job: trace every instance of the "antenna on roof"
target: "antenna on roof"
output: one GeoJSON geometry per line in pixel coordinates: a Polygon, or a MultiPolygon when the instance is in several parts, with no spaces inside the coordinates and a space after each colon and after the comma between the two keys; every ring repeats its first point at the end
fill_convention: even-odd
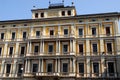
{"type": "Polygon", "coordinates": [[[62,3],[64,3],[64,0],[62,0],[62,3]]]}
{"type": "Polygon", "coordinates": [[[49,6],[51,3],[51,1],[49,0],[49,6]]]}
{"type": "Polygon", "coordinates": [[[36,8],[36,6],[33,6],[33,8],[36,8]]]}
{"type": "Polygon", "coordinates": [[[74,2],[72,2],[72,6],[74,6],[74,2]]]}

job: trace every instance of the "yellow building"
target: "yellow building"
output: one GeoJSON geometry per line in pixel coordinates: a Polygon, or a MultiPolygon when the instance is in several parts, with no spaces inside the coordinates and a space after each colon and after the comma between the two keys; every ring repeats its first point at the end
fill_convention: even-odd
{"type": "Polygon", "coordinates": [[[119,24],[120,13],[117,12],[107,13],[90,14],[84,15],[77,15],[76,11],[75,6],[66,6],[62,3],[58,4],[50,4],[48,8],[42,9],[33,9],[32,12],[32,19],[15,20],[1,21],[0,22],[0,79],[7,80],[5,79],[11,80],[9,79],[24,80],[79,80],[86,80],[90,79],[95,80],[100,80],[109,78],[111,80],[119,80],[120,78],[120,59],[119,32],[119,27],[118,22],[119,24]]]}

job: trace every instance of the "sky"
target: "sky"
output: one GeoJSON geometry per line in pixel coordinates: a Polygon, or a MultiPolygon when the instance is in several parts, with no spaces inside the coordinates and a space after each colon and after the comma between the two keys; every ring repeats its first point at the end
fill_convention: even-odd
{"type": "MultiPolygon", "coordinates": [[[[36,6],[36,8],[47,8],[49,5],[49,0],[0,0],[0,21],[8,20],[25,19],[30,19],[32,18],[31,9],[33,9],[33,6],[36,6]]],[[[78,15],[87,14],[101,13],[112,12],[120,12],[120,0],[64,0],[65,7],[66,6],[70,6],[72,1],[73,3],[74,1],[75,8],[76,6],[77,13],[78,15]]],[[[52,4],[53,3],[60,3],[63,1],[61,0],[50,0],[52,4]]]]}

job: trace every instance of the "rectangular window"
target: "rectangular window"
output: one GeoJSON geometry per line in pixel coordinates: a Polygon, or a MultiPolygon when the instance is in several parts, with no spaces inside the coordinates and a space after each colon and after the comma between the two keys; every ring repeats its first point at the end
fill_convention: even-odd
{"type": "Polygon", "coordinates": [[[79,63],[79,73],[84,73],[84,63],[79,63]]]}
{"type": "Polygon", "coordinates": [[[92,28],[92,35],[96,35],[96,28],[92,28]]]}
{"type": "Polygon", "coordinates": [[[68,45],[63,45],[63,51],[64,53],[68,52],[68,45]]]}
{"type": "Polygon", "coordinates": [[[64,35],[68,35],[68,29],[64,29],[64,35]]]}
{"type": "Polygon", "coordinates": [[[79,52],[82,53],[83,53],[83,44],[79,44],[79,52]]]}
{"type": "Polygon", "coordinates": [[[39,47],[40,46],[35,46],[34,52],[37,53],[38,53],[39,47]]]}
{"type": "Polygon", "coordinates": [[[79,36],[82,36],[83,34],[83,29],[79,29],[79,36]]]}
{"type": "Polygon", "coordinates": [[[18,64],[18,73],[21,74],[22,72],[22,64],[18,64]]]}
{"type": "Polygon", "coordinates": [[[4,39],[4,33],[1,33],[1,39],[4,39]]]}
{"type": "Polygon", "coordinates": [[[110,27],[106,27],[106,35],[110,35],[110,27]]]}
{"type": "Polygon", "coordinates": [[[39,37],[40,35],[40,31],[36,31],[36,36],[39,37]]]}
{"type": "Polygon", "coordinates": [[[15,39],[15,32],[12,32],[12,39],[15,39]]]}
{"type": "Polygon", "coordinates": [[[108,62],[108,73],[112,74],[111,73],[113,74],[114,72],[114,63],[112,62],[108,62]]]}
{"type": "Polygon", "coordinates": [[[26,32],[23,32],[23,39],[26,39],[26,32]]]}
{"type": "Polygon", "coordinates": [[[71,15],[71,11],[69,9],[68,14],[69,15],[71,15]]]}
{"type": "Polygon", "coordinates": [[[63,63],[63,72],[68,72],[68,63],[63,63]]]}
{"type": "Polygon", "coordinates": [[[41,13],[41,17],[44,17],[44,13],[41,13]]]}
{"type": "Polygon", "coordinates": [[[111,43],[107,43],[107,50],[108,52],[112,52],[112,44],[111,43]]]}
{"type": "Polygon", "coordinates": [[[99,63],[93,63],[93,73],[99,73],[99,63]]]}
{"type": "Polygon", "coordinates": [[[53,36],[54,34],[54,30],[50,30],[50,36],[53,36]]]}
{"type": "Polygon", "coordinates": [[[53,72],[52,67],[52,63],[48,63],[47,68],[47,72],[53,72]]]}
{"type": "Polygon", "coordinates": [[[25,51],[25,47],[23,47],[25,46],[21,47],[21,55],[24,55],[25,51]]]}
{"type": "Polygon", "coordinates": [[[92,44],[93,49],[93,53],[94,51],[96,54],[97,50],[97,44],[92,44]]]}
{"type": "Polygon", "coordinates": [[[0,57],[2,53],[2,47],[0,47],[0,57]]]}
{"type": "Polygon", "coordinates": [[[65,11],[62,11],[62,16],[65,16],[65,11]]]}
{"type": "Polygon", "coordinates": [[[32,72],[38,72],[38,64],[33,64],[33,68],[32,72]]]}
{"type": "Polygon", "coordinates": [[[49,45],[49,51],[47,52],[53,52],[53,45],[49,45]]]}
{"type": "Polygon", "coordinates": [[[10,47],[9,54],[11,57],[13,53],[13,47],[10,47]]]}
{"type": "Polygon", "coordinates": [[[38,18],[38,13],[35,13],[35,18],[38,18]]]}
{"type": "Polygon", "coordinates": [[[10,73],[11,65],[12,64],[7,64],[6,69],[6,73],[10,73]]]}

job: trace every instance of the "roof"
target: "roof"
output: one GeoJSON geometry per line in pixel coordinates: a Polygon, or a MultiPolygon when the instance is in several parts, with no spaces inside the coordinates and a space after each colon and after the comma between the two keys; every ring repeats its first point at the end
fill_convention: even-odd
{"type": "Polygon", "coordinates": [[[93,14],[89,14],[79,15],[67,17],[61,17],[47,18],[33,19],[26,19],[16,20],[12,20],[0,21],[0,24],[6,24],[19,23],[23,23],[21,22],[26,23],[33,22],[37,22],[42,21],[40,22],[47,21],[53,21],[57,20],[55,21],[60,20],[74,19],[82,19],[95,18],[109,17],[120,17],[120,13],[118,12],[111,12],[109,13],[103,13],[93,14]]]}

